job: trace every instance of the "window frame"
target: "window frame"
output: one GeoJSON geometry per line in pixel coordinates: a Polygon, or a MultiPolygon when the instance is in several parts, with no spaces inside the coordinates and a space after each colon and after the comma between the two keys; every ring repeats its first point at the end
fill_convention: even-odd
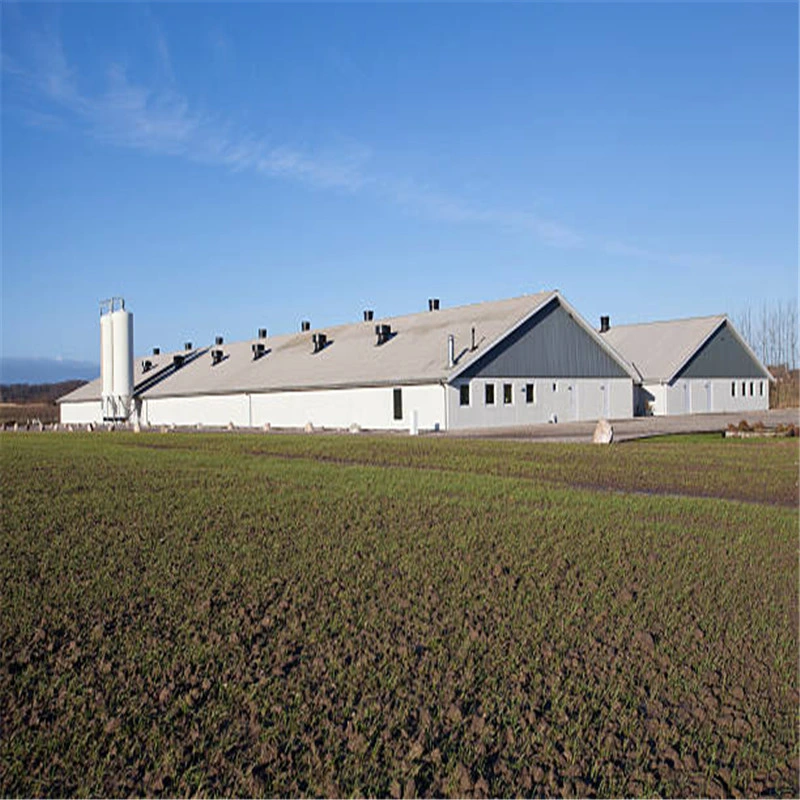
{"type": "Polygon", "coordinates": [[[402,421],[403,417],[402,388],[400,387],[393,388],[393,421],[402,421]]]}
{"type": "Polygon", "coordinates": [[[735,380],[731,382],[731,397],[736,397],[736,382],[735,380]]]}
{"type": "Polygon", "coordinates": [[[513,383],[503,383],[503,391],[502,393],[503,405],[513,405],[513,383]]]}
{"type": "Polygon", "coordinates": [[[536,399],[535,388],[535,383],[525,383],[525,400],[526,404],[535,404],[536,399]]]}
{"type": "Polygon", "coordinates": [[[466,383],[467,384],[461,384],[459,388],[459,403],[460,407],[469,407],[471,399],[470,384],[466,383]],[[466,396],[466,402],[464,401],[466,396]]]}
{"type": "Polygon", "coordinates": [[[484,393],[484,406],[495,406],[496,404],[495,387],[494,383],[486,383],[484,393]]]}

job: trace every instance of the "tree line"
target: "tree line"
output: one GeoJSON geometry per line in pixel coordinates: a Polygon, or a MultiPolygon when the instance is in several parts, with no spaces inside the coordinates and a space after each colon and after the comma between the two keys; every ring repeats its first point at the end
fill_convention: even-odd
{"type": "Polygon", "coordinates": [[[738,330],[764,364],[768,366],[784,366],[790,370],[796,369],[798,365],[798,304],[795,300],[779,300],[772,303],[765,302],[757,309],[748,306],[735,317],[734,322],[738,330]]]}
{"type": "Polygon", "coordinates": [[[57,383],[35,384],[0,384],[0,402],[25,404],[34,403],[53,403],[56,399],[85,384],[86,380],[70,380],[57,383]]]}

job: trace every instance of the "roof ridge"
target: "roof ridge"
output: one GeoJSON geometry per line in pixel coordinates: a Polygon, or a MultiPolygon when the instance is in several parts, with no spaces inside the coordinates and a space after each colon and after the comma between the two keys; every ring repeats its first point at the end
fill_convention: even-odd
{"type": "Polygon", "coordinates": [[[723,314],[705,315],[701,315],[690,317],[684,317],[672,319],[657,320],[653,320],[645,322],[633,323],[621,323],[611,325],[609,332],[621,328],[643,327],[652,325],[699,321],[702,320],[723,320],[728,318],[728,314],[722,313],[723,314]]]}

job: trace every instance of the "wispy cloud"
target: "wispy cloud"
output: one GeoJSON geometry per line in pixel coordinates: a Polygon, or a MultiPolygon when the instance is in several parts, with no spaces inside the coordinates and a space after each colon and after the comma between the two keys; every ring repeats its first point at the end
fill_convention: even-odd
{"type": "Polygon", "coordinates": [[[60,37],[53,32],[29,32],[24,63],[3,53],[3,69],[22,89],[27,105],[14,105],[28,125],[44,128],[72,125],[102,143],[156,155],[173,156],[234,171],[249,171],[269,177],[301,182],[317,189],[365,193],[414,215],[448,223],[491,227],[525,232],[541,243],[555,248],[580,248],[619,257],[686,268],[719,265],[717,257],[657,252],[624,242],[592,236],[528,210],[505,209],[483,204],[476,204],[423,183],[382,173],[373,167],[371,150],[357,142],[326,151],[304,149],[290,144],[271,142],[211,113],[193,107],[178,88],[167,39],[154,16],[149,11],[155,56],[162,80],[156,88],[133,82],[122,64],[110,64],[106,71],[104,89],[91,93],[80,88],[80,76],[67,59],[60,37]]]}

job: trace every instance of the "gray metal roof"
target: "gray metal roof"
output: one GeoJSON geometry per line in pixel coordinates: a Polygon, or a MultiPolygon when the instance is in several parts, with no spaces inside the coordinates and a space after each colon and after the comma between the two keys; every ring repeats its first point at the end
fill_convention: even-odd
{"type": "Polygon", "coordinates": [[[144,397],[178,396],[229,393],[239,391],[271,391],[377,385],[427,383],[445,381],[464,361],[463,355],[452,369],[448,368],[447,335],[454,334],[456,356],[470,348],[472,326],[476,329],[477,352],[481,352],[541,306],[556,296],[554,291],[510,299],[353,323],[291,334],[224,344],[219,347],[225,355],[224,360],[214,366],[209,352],[179,370],[168,379],[143,393],[144,397]],[[393,336],[378,347],[374,327],[379,324],[390,324],[393,336]],[[321,352],[313,353],[312,335],[325,332],[329,343],[321,352]],[[251,346],[257,340],[266,346],[266,354],[254,361],[251,346]]]}
{"type": "MultiPolygon", "coordinates": [[[[342,387],[445,382],[457,375],[539,310],[555,299],[562,304],[605,350],[633,376],[633,371],[620,355],[581,318],[555,290],[514,298],[316,329],[304,332],[209,346],[201,351],[195,359],[148,388],[141,370],[141,357],[135,363],[135,392],[145,398],[342,387]],[[378,347],[374,327],[379,324],[391,325],[392,337],[378,347]],[[325,332],[329,343],[321,352],[313,353],[312,335],[325,332]],[[448,335],[454,335],[456,360],[453,367],[448,367],[448,335]],[[255,361],[251,347],[254,342],[264,343],[266,353],[255,361]],[[212,364],[211,349],[221,349],[225,355],[221,362],[212,364]],[[475,331],[475,349],[471,350],[473,327],[475,331]]],[[[60,399],[71,402],[100,399],[101,383],[99,379],[60,399]]],[[[171,353],[160,357],[162,361],[172,361],[171,353]]]]}
{"type": "Polygon", "coordinates": [[[644,382],[668,382],[675,378],[687,363],[722,325],[727,323],[728,328],[761,368],[765,370],[758,359],[734,328],[727,316],[723,315],[710,316],[636,324],[613,326],[601,336],[637,370],[644,382]]]}
{"type": "MultiPolygon", "coordinates": [[[[197,348],[190,351],[182,350],[157,355],[149,354],[134,358],[134,385],[136,389],[172,367],[174,356],[179,355],[185,357],[189,357],[197,353],[197,348]],[[143,366],[143,361],[150,361],[152,366],[145,373],[143,366]]],[[[98,377],[56,400],[58,403],[65,402],[74,402],[97,401],[101,400],[102,386],[102,379],[98,377]]]]}

